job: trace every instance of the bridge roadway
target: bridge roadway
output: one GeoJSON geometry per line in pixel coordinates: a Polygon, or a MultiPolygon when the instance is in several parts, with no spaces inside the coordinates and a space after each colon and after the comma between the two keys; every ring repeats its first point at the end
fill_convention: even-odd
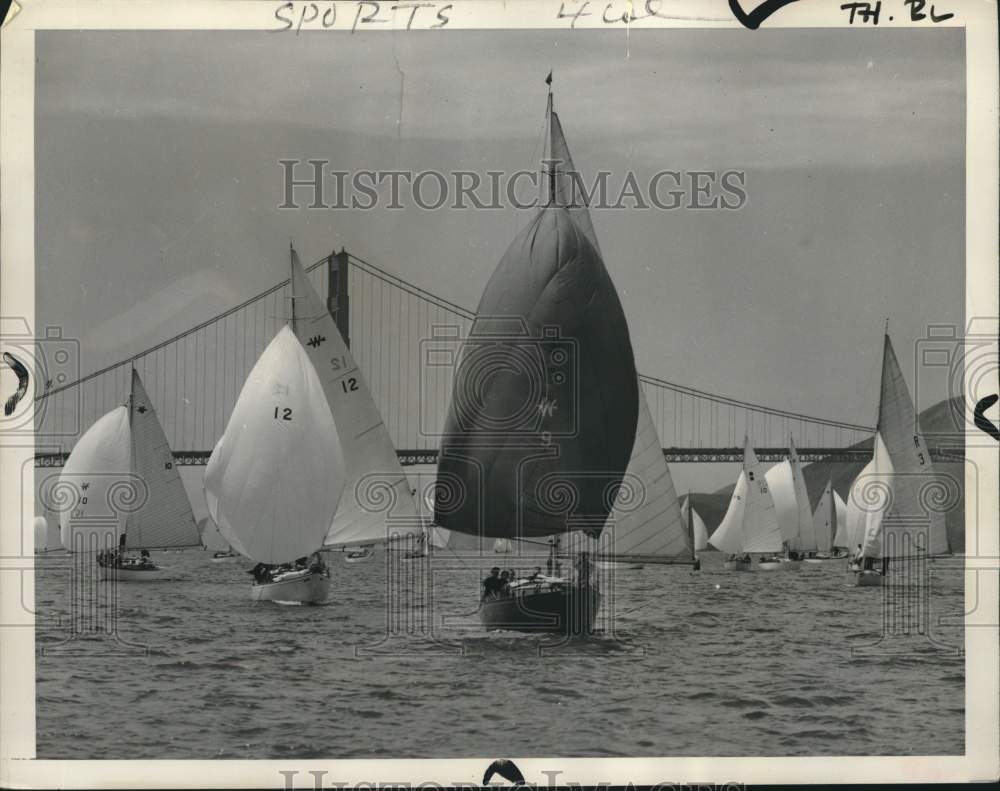
{"type": "MultiPolygon", "coordinates": [[[[743,457],[743,447],[698,448],[668,447],[662,450],[668,462],[677,463],[704,463],[741,462],[743,457]]],[[[796,448],[800,459],[805,462],[830,461],[849,463],[870,461],[872,449],[852,447],[845,448],[829,447],[796,448]]],[[[437,464],[438,453],[437,449],[398,449],[397,455],[402,466],[437,464]]],[[[960,437],[953,442],[929,448],[932,460],[939,462],[960,462],[964,460],[964,448],[960,437]]],[[[200,450],[196,451],[173,451],[176,464],[183,466],[202,466],[207,464],[211,451],[200,450]]],[[[69,454],[65,452],[42,452],[35,455],[35,467],[62,467],[69,454]]],[[[790,450],[786,447],[759,447],[754,449],[759,460],[773,462],[782,461],[790,450]]]]}

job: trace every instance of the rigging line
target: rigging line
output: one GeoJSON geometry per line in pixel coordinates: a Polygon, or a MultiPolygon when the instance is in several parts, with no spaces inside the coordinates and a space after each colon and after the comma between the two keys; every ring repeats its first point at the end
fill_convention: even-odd
{"type": "MultiPolygon", "coordinates": [[[[51,389],[35,397],[36,402],[59,392],[84,383],[120,366],[132,363],[153,353],[199,330],[212,325],[247,306],[285,287],[290,281],[286,279],[270,288],[219,314],[136,354],[100,369],[58,388],[51,389]]],[[[327,258],[323,258],[307,267],[305,271],[310,272],[326,262],[327,258]]]]}

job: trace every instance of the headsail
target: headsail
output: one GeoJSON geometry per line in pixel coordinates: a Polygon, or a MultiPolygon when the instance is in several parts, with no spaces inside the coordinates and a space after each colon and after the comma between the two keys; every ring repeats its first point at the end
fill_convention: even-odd
{"type": "Polygon", "coordinates": [[[926,537],[920,543],[929,555],[947,554],[949,550],[944,513],[928,507],[932,498],[921,494],[924,487],[934,486],[935,474],[926,443],[920,433],[912,401],[890,339],[887,333],[884,339],[884,349],[880,393],[878,429],[895,473],[893,483],[894,502],[893,511],[902,520],[907,520],[907,532],[926,533],[926,537]],[[915,520],[923,524],[911,526],[915,520]]]}
{"type": "Polygon", "coordinates": [[[704,551],[708,546],[708,537],[706,525],[698,512],[691,507],[690,496],[684,500],[681,509],[682,517],[686,523],[691,519],[693,530],[693,549],[697,552],[704,551]]]}
{"type": "Polygon", "coordinates": [[[862,541],[863,557],[883,558],[883,526],[887,517],[894,511],[895,489],[899,476],[895,475],[891,459],[879,433],[876,433],[870,480],[862,482],[862,490],[866,506],[862,541]]]}
{"type": "Polygon", "coordinates": [[[290,561],[319,549],[336,512],[345,481],[345,465],[334,420],[321,383],[303,347],[288,326],[283,327],[267,347],[248,376],[234,408],[219,448],[219,463],[206,487],[217,499],[216,509],[219,530],[235,550],[259,562],[277,563],[290,561]]]}
{"type": "Polygon", "coordinates": [[[622,489],[618,494],[608,524],[612,530],[611,551],[606,560],[638,560],[654,563],[659,559],[691,558],[692,552],[686,520],[682,514],[671,476],[663,454],[662,445],[652,419],[640,384],[639,390],[637,434],[622,489]]]}
{"type": "Polygon", "coordinates": [[[342,337],[332,317],[307,277],[296,252],[291,250],[292,287],[296,318],[294,330],[319,377],[337,428],[346,464],[346,483],[337,513],[323,543],[328,546],[363,545],[386,541],[390,530],[394,536],[421,534],[422,525],[416,504],[387,430],[362,373],[342,337]]]}
{"type": "Polygon", "coordinates": [[[61,540],[64,547],[72,552],[97,551],[118,543],[118,537],[124,529],[127,512],[123,506],[148,495],[132,473],[129,411],[126,406],[119,406],[96,421],[77,442],[63,468],[53,500],[60,503],[61,540]]]}
{"type": "Polygon", "coordinates": [[[837,492],[834,489],[833,496],[835,511],[835,516],[836,528],[833,541],[833,546],[845,548],[848,547],[847,529],[847,505],[837,492]]]}
{"type": "Polygon", "coordinates": [[[828,480],[813,515],[814,533],[816,537],[816,546],[818,551],[826,553],[831,551],[833,546],[833,535],[835,520],[832,486],[832,480],[828,480]]]}
{"type": "Polygon", "coordinates": [[[814,552],[817,548],[808,494],[799,458],[791,436],[789,442],[789,454],[786,460],[768,470],[766,474],[783,539],[788,545],[789,549],[814,552]]]}
{"type": "Polygon", "coordinates": [[[137,371],[133,368],[129,409],[132,469],[145,484],[148,492],[146,503],[126,519],[126,547],[139,549],[194,547],[202,545],[190,503],[165,434],[137,371]]]}
{"type": "MultiPolygon", "coordinates": [[[[874,471],[874,457],[860,472],[853,482],[849,491],[845,511],[845,544],[852,555],[858,552],[863,543],[867,514],[865,495],[865,484],[872,482],[874,471]]],[[[875,439],[876,443],[880,442],[876,431],[875,439]]]]}

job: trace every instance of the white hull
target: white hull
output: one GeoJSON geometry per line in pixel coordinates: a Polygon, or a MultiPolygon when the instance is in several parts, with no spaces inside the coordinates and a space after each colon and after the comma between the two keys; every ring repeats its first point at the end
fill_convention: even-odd
{"type": "Polygon", "coordinates": [[[163,567],[153,565],[151,568],[139,569],[131,569],[117,568],[105,566],[100,566],[100,580],[112,580],[120,582],[140,582],[159,581],[170,575],[163,567]]]}
{"type": "Polygon", "coordinates": [[[757,570],[764,571],[776,571],[780,570],[784,564],[779,561],[766,561],[764,562],[758,562],[754,564],[757,570]]]}
{"type": "Polygon", "coordinates": [[[287,572],[284,578],[273,582],[261,584],[252,584],[251,589],[251,599],[256,602],[264,601],[312,603],[322,603],[327,599],[330,589],[330,579],[328,573],[320,572],[306,571],[304,572],[287,572]]]}
{"type": "Polygon", "coordinates": [[[726,560],[723,565],[725,571],[739,571],[748,572],[752,570],[752,565],[750,561],[730,560],[726,560]]]}
{"type": "Polygon", "coordinates": [[[211,562],[216,563],[224,563],[234,561],[241,557],[237,554],[229,554],[231,555],[215,556],[211,557],[211,562]]]}
{"type": "Polygon", "coordinates": [[[343,560],[347,563],[359,563],[369,561],[374,557],[374,553],[358,554],[354,554],[346,553],[343,560]]]}

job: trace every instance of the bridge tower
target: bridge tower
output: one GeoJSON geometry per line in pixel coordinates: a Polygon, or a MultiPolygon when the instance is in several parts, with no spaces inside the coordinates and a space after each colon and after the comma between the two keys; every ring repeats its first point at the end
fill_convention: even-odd
{"type": "Polygon", "coordinates": [[[331,253],[327,260],[328,274],[327,281],[328,285],[327,306],[346,345],[350,348],[349,325],[349,294],[348,289],[349,267],[349,257],[343,247],[339,253],[331,253]]]}

